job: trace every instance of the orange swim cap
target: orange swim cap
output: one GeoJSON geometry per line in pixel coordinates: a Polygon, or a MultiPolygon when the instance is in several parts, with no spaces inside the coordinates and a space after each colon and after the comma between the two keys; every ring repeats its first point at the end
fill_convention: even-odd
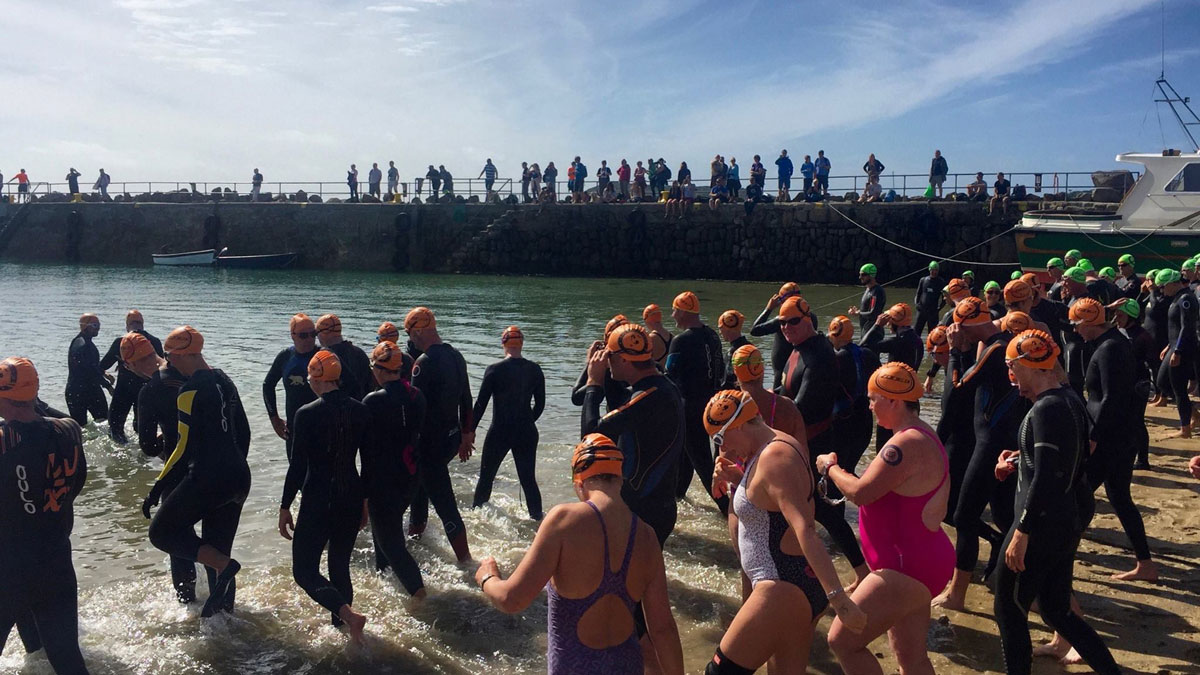
{"type": "Polygon", "coordinates": [[[662,321],[662,310],[657,304],[651,303],[644,308],[642,314],[643,320],[647,322],[655,321],[660,322],[662,321]]]}
{"type": "Polygon", "coordinates": [[[738,311],[733,309],[723,312],[719,318],[719,323],[722,327],[733,330],[740,330],[744,322],[744,315],[738,311]]]}
{"type": "Polygon", "coordinates": [[[1017,334],[1032,328],[1033,324],[1032,318],[1024,312],[1018,311],[1011,311],[1001,318],[1001,329],[1010,333],[1017,334]]]}
{"type": "Polygon", "coordinates": [[[1024,302],[1032,299],[1034,295],[1033,287],[1022,279],[1008,281],[1003,290],[1003,297],[1005,302],[1009,304],[1024,302]]]}
{"type": "Polygon", "coordinates": [[[1088,326],[1101,326],[1106,323],[1105,310],[1103,305],[1095,299],[1086,297],[1077,300],[1069,309],[1069,319],[1072,324],[1088,326]]]}
{"type": "Polygon", "coordinates": [[[637,324],[625,323],[614,329],[607,339],[606,347],[610,353],[619,355],[626,360],[631,362],[648,361],[652,360],[652,347],[649,335],[645,328],[637,324]]]}
{"type": "Polygon", "coordinates": [[[315,325],[311,318],[306,313],[296,313],[289,321],[289,331],[291,334],[306,333],[316,333],[315,325]]]}
{"type": "Polygon", "coordinates": [[[888,399],[915,402],[920,400],[924,392],[916,371],[906,364],[898,361],[892,361],[883,365],[874,372],[868,381],[868,391],[888,399]]]}
{"type": "Polygon", "coordinates": [[[16,401],[25,402],[34,400],[38,396],[39,378],[35,365],[28,359],[23,357],[9,357],[0,362],[0,398],[16,401]]]}
{"type": "Polygon", "coordinates": [[[371,353],[371,360],[373,367],[393,372],[403,372],[407,355],[396,343],[390,340],[383,340],[376,344],[371,353]]]}
{"type": "Polygon", "coordinates": [[[1021,275],[1020,280],[1030,285],[1032,289],[1036,290],[1039,284],[1038,283],[1036,274],[1029,272],[1021,275]]]}
{"type": "Polygon", "coordinates": [[[153,345],[147,338],[139,333],[131,332],[121,338],[119,350],[121,361],[125,363],[130,363],[141,359],[155,352],[153,345]]]}
{"type": "Polygon", "coordinates": [[[307,368],[309,381],[335,382],[339,380],[342,370],[341,362],[334,353],[328,350],[323,349],[316,352],[309,362],[307,368]]]}
{"type": "Polygon", "coordinates": [[[711,397],[705,408],[703,420],[707,432],[710,436],[714,436],[723,430],[736,429],[755,417],[759,414],[758,406],[749,393],[736,390],[724,390],[718,392],[711,397]]]}
{"type": "Polygon", "coordinates": [[[672,304],[673,309],[698,314],[700,311],[700,304],[696,295],[690,291],[684,291],[675,297],[672,304]]]}
{"type": "Polygon", "coordinates": [[[752,343],[740,347],[734,351],[731,357],[731,364],[738,382],[742,383],[755,381],[761,379],[764,374],[764,361],[761,353],[752,343]]]}
{"type": "Polygon", "coordinates": [[[398,327],[391,321],[384,321],[379,327],[377,331],[377,342],[390,341],[394,343],[398,343],[400,334],[398,327]]]}
{"type": "Polygon", "coordinates": [[[316,329],[319,334],[323,334],[328,333],[332,335],[341,335],[342,331],[342,324],[338,316],[332,313],[321,316],[317,321],[315,325],[316,329]]]}
{"type": "Polygon", "coordinates": [[[128,325],[128,323],[133,322],[144,323],[144,318],[142,314],[139,310],[135,309],[131,309],[126,313],[125,317],[125,321],[128,325]]]}
{"type": "Polygon", "coordinates": [[[914,313],[912,307],[906,303],[901,302],[894,305],[885,312],[893,324],[903,327],[911,326],[914,313]]]}
{"type": "Polygon", "coordinates": [[[1006,360],[1032,368],[1046,370],[1053,369],[1061,350],[1048,334],[1039,330],[1031,329],[1022,332],[1013,338],[1009,343],[1006,349],[1006,360]]]}
{"type": "Polygon", "coordinates": [[[606,323],[603,340],[607,342],[612,333],[620,326],[629,323],[627,318],[622,314],[617,314],[606,323]]]}
{"type": "Polygon", "coordinates": [[[171,331],[164,342],[164,351],[169,355],[193,355],[202,353],[204,339],[201,333],[191,326],[185,325],[171,331]]]}
{"type": "Polygon", "coordinates": [[[950,352],[950,345],[948,339],[946,326],[938,325],[931,329],[928,334],[926,342],[926,351],[932,354],[944,354],[950,352]]]}
{"type": "Polygon", "coordinates": [[[953,313],[953,319],[955,323],[969,326],[976,325],[981,325],[991,321],[990,313],[983,300],[974,296],[968,296],[958,302],[953,313]]]}
{"type": "Polygon", "coordinates": [[[957,302],[970,295],[970,290],[968,285],[962,278],[953,278],[947,285],[947,292],[952,302],[957,302]]]}
{"type": "Polygon", "coordinates": [[[81,330],[92,324],[98,324],[100,321],[98,316],[93,313],[84,313],[79,318],[79,326],[81,330]]]}
{"type": "Polygon", "coordinates": [[[800,293],[800,288],[798,284],[794,282],[785,282],[780,288],[778,294],[780,297],[784,297],[800,293]]]}
{"type": "Polygon", "coordinates": [[[407,332],[420,331],[436,328],[436,319],[432,310],[426,307],[416,307],[408,312],[404,321],[404,328],[407,332]]]}
{"type": "Polygon", "coordinates": [[[574,483],[581,483],[594,476],[603,475],[623,476],[624,454],[610,438],[600,433],[587,434],[574,448],[572,459],[572,475],[574,483]]]}
{"type": "Polygon", "coordinates": [[[502,334],[501,339],[502,344],[507,344],[511,342],[515,344],[523,344],[524,335],[518,326],[512,325],[507,328],[502,334]]]}
{"type": "Polygon", "coordinates": [[[806,300],[801,296],[792,296],[785,300],[780,307],[778,317],[779,321],[787,321],[794,318],[810,317],[810,309],[806,300]]]}

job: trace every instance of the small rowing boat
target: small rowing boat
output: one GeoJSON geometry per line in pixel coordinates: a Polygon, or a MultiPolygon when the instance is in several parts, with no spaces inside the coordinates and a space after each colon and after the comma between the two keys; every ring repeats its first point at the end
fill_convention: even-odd
{"type": "Polygon", "coordinates": [[[216,256],[215,248],[195,251],[178,253],[174,253],[152,254],[153,264],[167,266],[208,266],[212,265],[216,256]]]}

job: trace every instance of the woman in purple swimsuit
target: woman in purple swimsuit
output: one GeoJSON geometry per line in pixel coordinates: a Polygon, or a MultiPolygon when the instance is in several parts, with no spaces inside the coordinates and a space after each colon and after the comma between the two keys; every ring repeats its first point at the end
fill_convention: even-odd
{"type": "Polygon", "coordinates": [[[510,578],[504,579],[494,558],[483,559],[475,579],[484,593],[502,612],[517,613],[528,607],[544,587],[548,595],[548,637],[547,666],[549,675],[564,675],[591,672],[607,675],[642,675],[645,661],[653,658],[664,673],[675,675],[683,674],[682,646],[669,604],[662,553],[653,530],[632,513],[621,497],[623,455],[612,440],[601,434],[590,434],[575,448],[572,464],[574,486],[581,503],[557,505],[547,513],[530,548],[510,578]],[[648,630],[646,638],[639,643],[633,622],[640,603],[648,630]]]}

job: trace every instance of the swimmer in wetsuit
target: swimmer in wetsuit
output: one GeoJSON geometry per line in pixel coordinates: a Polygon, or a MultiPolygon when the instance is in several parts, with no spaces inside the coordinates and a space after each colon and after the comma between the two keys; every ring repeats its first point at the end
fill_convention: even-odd
{"type": "MultiPolygon", "coordinates": [[[[870,377],[880,365],[879,357],[872,349],[852,343],[853,327],[849,317],[839,316],[830,321],[828,339],[835,350],[840,384],[843,388],[834,405],[834,419],[831,429],[833,448],[843,469],[853,473],[857,470],[858,463],[870,444],[873,429],[879,438],[886,440],[886,430],[877,429],[870,408],[870,401],[868,397],[868,385],[870,377]]],[[[864,563],[855,568],[864,577],[868,570],[864,563]]],[[[830,489],[830,496],[835,499],[841,496],[835,486],[830,489]]],[[[837,506],[838,513],[844,517],[845,506],[837,506]]],[[[828,505],[821,505],[822,514],[828,505]]]]}
{"type": "Polygon", "coordinates": [[[155,547],[175,557],[204,564],[218,574],[200,615],[208,618],[226,607],[227,594],[233,587],[240,564],[230,556],[242,509],[250,488],[251,476],[246,459],[250,443],[250,428],[236,387],[224,372],[210,367],[202,356],[203,336],[189,325],[172,330],[164,345],[168,362],[187,379],[180,389],[178,400],[178,442],[143,505],[143,514],[149,518],[152,507],[158,504],[166,488],[175,485],[150,522],[149,537],[155,547]],[[202,537],[195,536],[194,526],[203,520],[202,537]],[[183,472],[181,480],[174,475],[183,472]]]}
{"type": "Polygon", "coordinates": [[[323,349],[316,353],[307,366],[309,385],[320,398],[304,406],[296,413],[294,429],[296,438],[284,486],[278,519],[278,529],[281,536],[292,541],[293,577],[303,590],[332,614],[334,626],[346,625],[353,642],[361,645],[366,617],[353,608],[353,592],[349,564],[358,531],[366,524],[367,514],[364,489],[356,468],[356,458],[366,440],[371,418],[366,406],[339,389],[341,364],[333,352],[323,349]],[[301,488],[303,492],[298,519],[293,521],[290,509],[297,493],[301,488]],[[328,578],[320,574],[320,560],[327,548],[328,578]]]}
{"type": "MultiPolygon", "coordinates": [[[[582,407],[584,400],[584,395],[587,384],[587,364],[594,348],[603,348],[612,332],[621,325],[628,323],[628,319],[622,314],[617,314],[608,321],[601,340],[594,342],[588,352],[583,369],[572,391],[571,400],[573,405],[582,407]]],[[[604,389],[604,399],[606,411],[610,412],[619,408],[630,400],[630,389],[628,385],[613,378],[611,374],[606,371],[603,385],[604,389]]],[[[661,361],[665,362],[667,349],[665,345],[669,343],[671,339],[667,339],[662,349],[663,356],[661,361]]],[[[652,345],[657,353],[659,341],[651,334],[652,345]]],[[[661,325],[661,312],[658,320],[661,325]]],[[[650,307],[657,308],[656,304],[650,307]]]]}
{"type": "Polygon", "coordinates": [[[425,395],[427,408],[417,453],[420,485],[411,505],[409,535],[420,535],[426,527],[429,503],[432,502],[459,562],[465,562],[471,559],[465,527],[458,508],[447,465],[455,455],[464,463],[471,455],[475,437],[472,420],[472,397],[464,358],[454,347],[443,342],[437,330],[436,319],[432,311],[424,307],[416,307],[406,315],[404,326],[409,338],[422,353],[416,360],[413,370],[412,384],[425,395]]]}
{"type": "Polygon", "coordinates": [[[745,318],[738,310],[728,310],[720,316],[718,323],[718,330],[723,340],[729,345],[725,368],[725,377],[720,388],[727,389],[736,387],[737,379],[732,367],[733,354],[741,347],[752,343],[742,334],[745,318]]]}
{"type": "MultiPolygon", "coordinates": [[[[953,308],[963,299],[970,296],[970,290],[965,281],[959,278],[955,278],[950,280],[942,291],[952,310],[942,315],[938,322],[940,326],[947,327],[953,323],[953,308]]],[[[936,359],[927,372],[923,387],[928,392],[933,389],[934,378],[943,366],[936,359]]],[[[951,385],[944,383],[943,392],[951,388],[951,385]]],[[[953,379],[947,376],[946,382],[953,383],[953,379]]]]}
{"type": "MultiPolygon", "coordinates": [[[[139,393],[146,380],[136,376],[126,365],[121,356],[121,347],[124,336],[115,339],[108,351],[100,361],[101,370],[106,371],[117,364],[118,370],[108,416],[110,437],[119,443],[127,443],[128,439],[125,433],[125,425],[130,409],[134,408],[134,426],[137,427],[137,414],[136,405],[139,393]]],[[[140,334],[148,340],[159,357],[163,355],[161,341],[144,330],[144,318],[140,311],[134,309],[128,311],[125,318],[126,332],[140,334]]]]}
{"type": "MultiPolygon", "coordinates": [[[[914,313],[911,307],[906,303],[897,303],[881,314],[860,340],[860,345],[871,350],[877,355],[882,356],[886,354],[889,362],[904,363],[915,370],[919,368],[924,356],[924,344],[918,332],[911,327],[914,313]],[[885,332],[890,325],[891,335],[885,336],[885,332]]],[[[887,440],[891,435],[890,430],[881,425],[876,425],[876,451],[881,450],[887,440]]]]}
{"type": "Polygon", "coordinates": [[[1070,388],[1061,386],[1055,368],[1059,349],[1046,333],[1029,330],[1013,338],[1006,348],[1006,365],[1022,396],[1034,402],[1019,428],[1017,451],[1005,450],[1000,456],[993,471],[1001,481],[1015,471],[1019,472],[1015,504],[1016,518],[1004,541],[1005,561],[997,570],[994,611],[1000,634],[1006,670],[1011,675],[1027,675],[1032,669],[1032,648],[1027,617],[1035,600],[1043,620],[1071,642],[1088,665],[1100,675],[1114,675],[1121,672],[1101,638],[1070,606],[1074,562],[1083,527],[1078,490],[1088,491],[1084,470],[1087,459],[1089,433],[1085,405],[1070,388]]]}
{"type": "Polygon", "coordinates": [[[1163,298],[1161,302],[1169,304],[1167,315],[1167,344],[1160,354],[1161,364],[1159,372],[1159,382],[1168,386],[1175,399],[1181,426],[1174,438],[1191,438],[1193,409],[1188,390],[1188,383],[1193,371],[1193,362],[1197,357],[1198,346],[1197,329],[1198,300],[1177,270],[1159,270],[1155,282],[1162,290],[1163,298]]]}
{"type": "Polygon", "coordinates": [[[919,281],[914,298],[913,306],[916,310],[916,318],[913,327],[919,337],[939,323],[939,314],[946,304],[946,300],[942,292],[943,281],[940,275],[940,264],[936,261],[931,261],[928,266],[928,275],[919,281]]]}
{"type": "Polygon", "coordinates": [[[1135,382],[1134,392],[1135,406],[1131,414],[1133,441],[1136,451],[1136,459],[1133,468],[1139,470],[1149,469],[1149,436],[1145,421],[1146,407],[1154,391],[1153,382],[1159,367],[1159,349],[1156,345],[1153,336],[1137,321],[1141,315],[1141,309],[1136,300],[1126,298],[1114,304],[1114,321],[1132,345],[1134,361],[1133,365],[1135,382]]]}
{"type": "Polygon", "coordinates": [[[277,354],[263,382],[263,394],[264,404],[275,433],[285,441],[286,456],[290,459],[292,455],[293,437],[290,432],[296,411],[301,407],[315,400],[317,396],[310,387],[307,378],[307,367],[316,351],[316,328],[310,317],[300,312],[289,320],[289,331],[293,344],[277,354]],[[283,381],[285,395],[284,416],[280,418],[275,388],[283,381]]]}
{"type": "Polygon", "coordinates": [[[861,632],[869,620],[845,591],[831,559],[814,526],[816,480],[803,442],[766,425],[753,398],[745,392],[725,390],[713,396],[702,415],[706,430],[720,450],[720,465],[714,478],[714,490],[733,493],[733,507],[738,519],[738,547],[741,565],[754,587],[728,628],[705,671],[706,675],[749,674],[769,661],[771,672],[806,673],[815,624],[828,605],[853,629],[861,632]]]}
{"type": "Polygon", "coordinates": [[[877,283],[878,269],[873,263],[866,263],[860,268],[859,283],[866,286],[858,306],[851,306],[848,311],[851,316],[858,316],[861,331],[865,331],[874,324],[879,315],[886,310],[886,294],[883,287],[877,283]]]}
{"type": "Polygon", "coordinates": [[[782,303],[790,297],[800,295],[800,288],[795,282],[787,282],[781,286],[779,292],[771,297],[764,309],[756,319],[750,332],[751,336],[760,337],[772,335],[772,347],[770,355],[770,361],[773,373],[772,388],[778,390],[782,382],[787,362],[793,350],[792,346],[783,335],[777,316],[778,310],[782,303]]]}
{"type": "Polygon", "coordinates": [[[99,353],[93,341],[100,331],[100,320],[95,314],[85,313],[79,317],[80,332],[70,344],[68,356],[68,376],[65,397],[70,416],[82,427],[87,424],[89,412],[93,420],[107,420],[109,411],[108,402],[104,394],[105,389],[112,393],[113,387],[100,365],[99,353]]]}
{"type": "MultiPolygon", "coordinates": [[[[683,499],[694,473],[699,476],[707,494],[711,495],[711,478],[714,460],[708,437],[704,432],[702,421],[704,406],[724,380],[725,360],[720,340],[716,333],[701,321],[699,300],[693,292],[685,291],[674,298],[672,316],[682,332],[672,340],[666,363],[666,374],[675,384],[684,400],[685,456],[680,459],[676,487],[676,498],[683,499]]],[[[714,499],[722,514],[728,512],[728,497],[714,499]]]]}
{"type": "Polygon", "coordinates": [[[846,497],[859,506],[859,530],[871,574],[856,587],[851,598],[868,615],[868,628],[860,632],[850,630],[838,619],[830,627],[829,644],[846,673],[879,671],[879,665],[868,645],[886,631],[903,673],[934,672],[926,651],[926,634],[930,619],[930,600],[950,579],[954,565],[954,547],[940,525],[947,510],[950,476],[947,456],[932,428],[920,418],[920,402],[923,392],[916,370],[901,362],[890,362],[874,372],[868,384],[872,408],[883,427],[895,432],[860,477],[841,468],[835,454],[816,458],[817,471],[835,484],[846,497]]]}
{"type": "Polygon", "coordinates": [[[318,339],[322,347],[332,351],[338,358],[342,366],[342,378],[340,388],[352,398],[359,401],[374,388],[374,380],[371,371],[369,359],[363,350],[342,337],[342,324],[338,316],[331,314],[320,316],[315,325],[318,339]]]}
{"type": "Polygon", "coordinates": [[[408,593],[416,598],[424,598],[426,594],[420,570],[406,547],[404,528],[404,515],[417,489],[418,484],[416,452],[419,434],[424,422],[427,404],[424,395],[410,383],[413,360],[393,342],[385,340],[376,345],[372,353],[372,366],[379,389],[367,396],[363,402],[371,413],[371,423],[362,452],[362,478],[366,489],[369,513],[376,554],[376,568],[381,572],[391,567],[408,593]]]}
{"type": "Polygon", "coordinates": [[[536,477],[536,458],[539,436],[536,423],[545,408],[545,381],[541,368],[535,363],[522,357],[523,335],[518,326],[509,326],[500,337],[506,358],[487,367],[473,409],[471,431],[474,431],[494,395],[495,401],[491,424],[484,439],[479,476],[474,495],[473,508],[478,508],[489,501],[495,476],[506,455],[511,451],[531,519],[537,521],[543,519],[542,500],[536,477]]]}
{"type": "Polygon", "coordinates": [[[39,386],[38,373],[30,360],[14,356],[0,361],[0,473],[5,477],[0,490],[0,649],[5,644],[13,626],[17,625],[28,652],[43,648],[51,666],[58,675],[86,675],[88,671],[79,648],[77,581],[72,559],[70,537],[73,525],[73,504],[83,487],[88,473],[80,426],[72,419],[46,419],[37,414],[35,406],[39,386]]]}
{"type": "MultiPolygon", "coordinates": [[[[643,309],[643,321],[650,334],[653,348],[653,360],[661,367],[665,367],[666,359],[674,335],[664,326],[662,310],[657,304],[652,303],[643,309]]],[[[606,329],[605,340],[612,329],[606,329]]]]}

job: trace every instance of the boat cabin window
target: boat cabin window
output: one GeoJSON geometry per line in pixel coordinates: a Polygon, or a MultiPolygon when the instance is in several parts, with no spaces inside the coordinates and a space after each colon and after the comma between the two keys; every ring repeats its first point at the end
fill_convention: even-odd
{"type": "Polygon", "coordinates": [[[1200,192],[1200,163],[1190,163],[1183,168],[1173,179],[1168,182],[1165,188],[1165,192],[1200,192]]]}

